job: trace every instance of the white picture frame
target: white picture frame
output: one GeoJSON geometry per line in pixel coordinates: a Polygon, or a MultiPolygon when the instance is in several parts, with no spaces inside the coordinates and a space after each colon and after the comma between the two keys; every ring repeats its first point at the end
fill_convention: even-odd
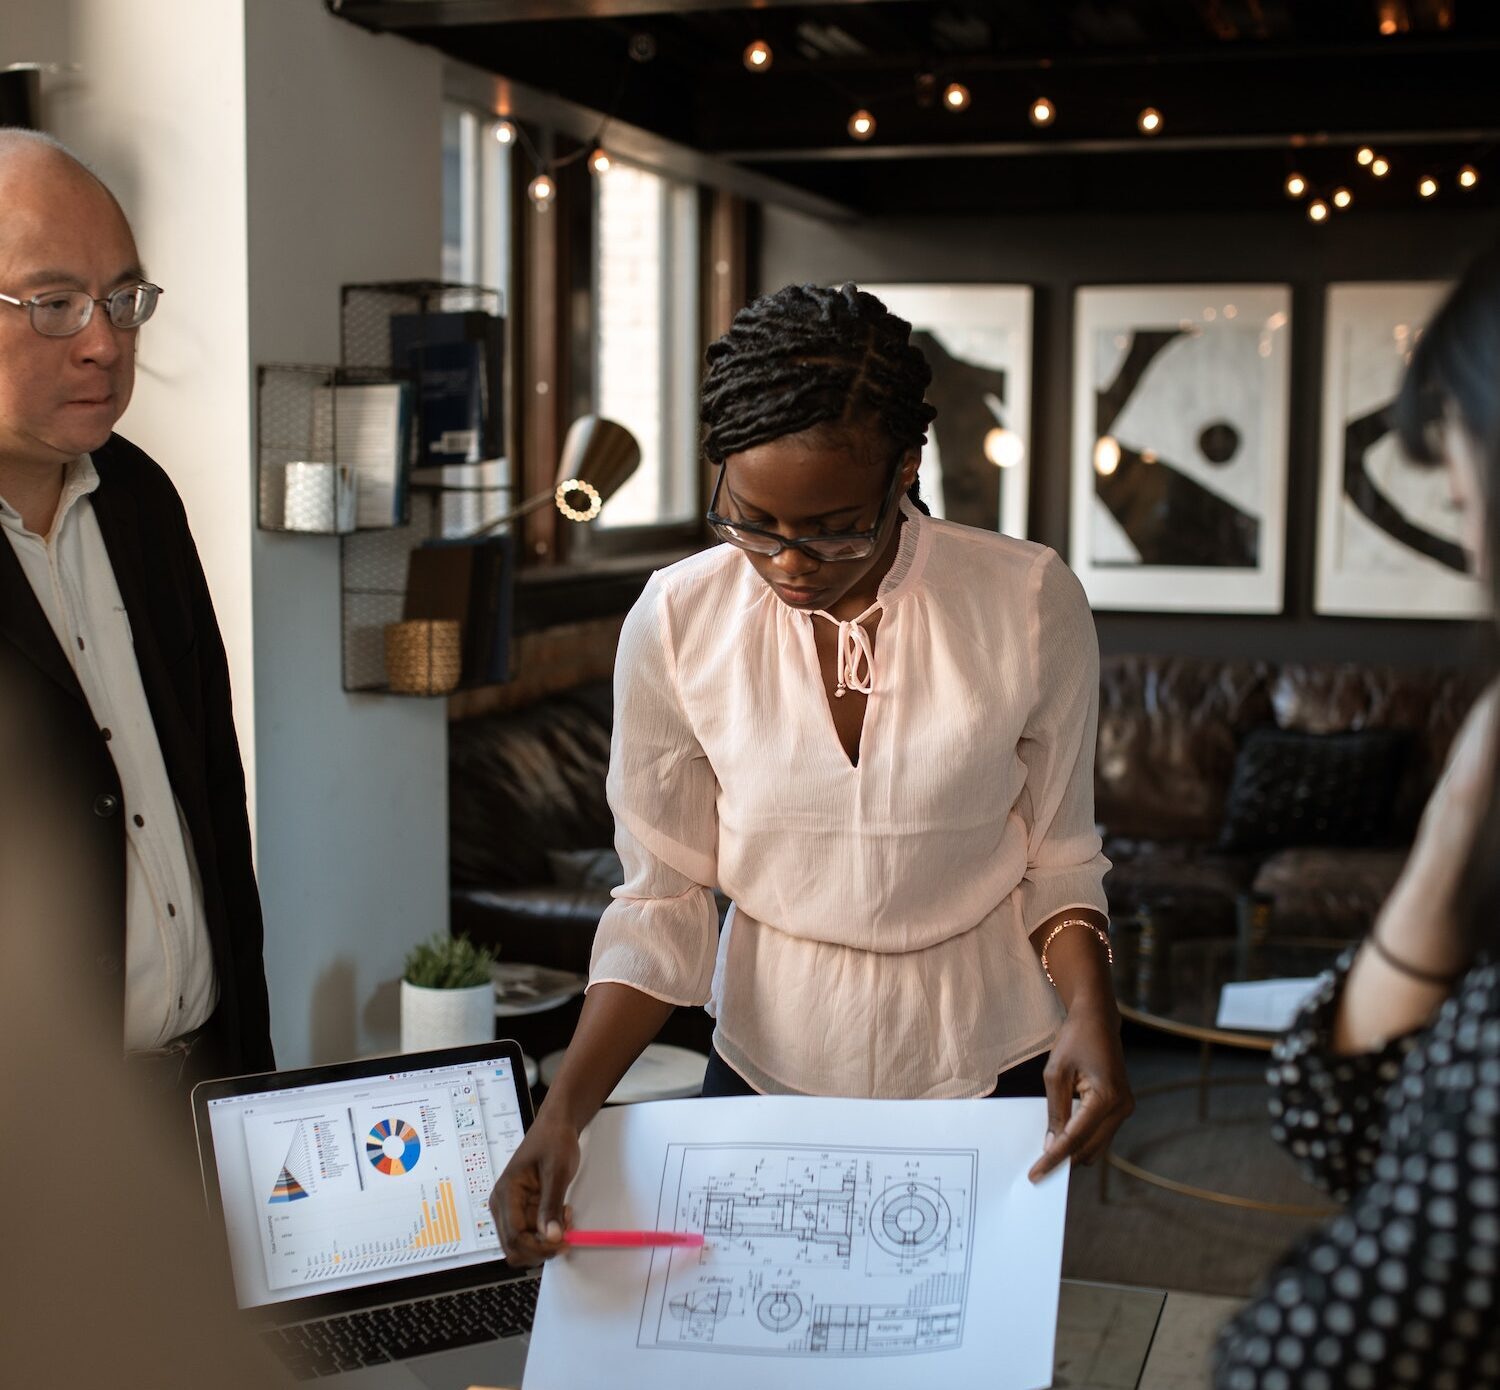
{"type": "Polygon", "coordinates": [[[920,475],[923,497],[935,515],[1026,539],[1030,498],[1033,290],[1024,285],[892,283],[860,285],[913,327],[913,341],[924,350],[935,377],[927,397],[940,411],[931,428],[920,475]],[[990,446],[1006,460],[1002,467],[985,455],[985,438],[994,429],[1009,434],[990,446]]]}
{"type": "Polygon", "coordinates": [[[1330,283],[1326,295],[1317,549],[1314,606],[1319,615],[1379,618],[1465,619],[1483,616],[1488,610],[1484,586],[1470,574],[1458,540],[1458,526],[1444,469],[1411,463],[1380,411],[1395,400],[1412,347],[1452,287],[1450,281],[1330,283]]]}
{"type": "Polygon", "coordinates": [[[1274,284],[1190,284],[1186,285],[1086,287],[1075,292],[1073,427],[1071,455],[1070,562],[1096,610],[1273,614],[1284,610],[1291,299],[1289,286],[1274,284]]]}

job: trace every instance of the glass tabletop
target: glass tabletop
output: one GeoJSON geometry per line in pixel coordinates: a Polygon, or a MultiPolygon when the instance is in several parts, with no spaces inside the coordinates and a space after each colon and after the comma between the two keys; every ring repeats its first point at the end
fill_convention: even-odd
{"type": "Polygon", "coordinates": [[[1135,1390],[1149,1355],[1166,1296],[1164,1290],[1063,1279],[1060,1290],[1053,1390],[1135,1390]]]}
{"type": "Polygon", "coordinates": [[[1314,978],[1330,967],[1350,942],[1346,937],[1302,933],[1278,935],[1273,923],[1253,923],[1232,935],[1197,935],[1188,927],[1145,912],[1118,919],[1111,927],[1117,993],[1123,1014],[1139,1022],[1188,1037],[1268,1050],[1276,1033],[1217,1027],[1221,992],[1226,984],[1314,978]]]}

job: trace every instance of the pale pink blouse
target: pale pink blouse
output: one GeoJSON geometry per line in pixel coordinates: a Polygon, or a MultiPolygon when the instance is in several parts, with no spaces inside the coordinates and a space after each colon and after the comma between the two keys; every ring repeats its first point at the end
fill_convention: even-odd
{"type": "Polygon", "coordinates": [[[1051,549],[924,516],[905,500],[898,556],[879,589],[880,619],[868,672],[860,654],[859,684],[871,683],[857,766],[850,763],[835,732],[814,646],[813,615],[783,605],[737,548],[721,545],[655,574],[624,625],[615,671],[615,722],[607,787],[625,877],[597,929],[589,983],[622,982],[672,1004],[710,1007],[717,1051],[759,1091],[868,1097],[961,1097],[988,1094],[999,1072],[1048,1048],[1064,1013],[1027,937],[1042,921],[1067,908],[1106,909],[1101,879],[1108,868],[1094,824],[1092,778],[1098,699],[1098,651],[1091,613],[1079,582],[1051,549]],[[734,901],[721,935],[711,888],[715,884],[734,901]]]}

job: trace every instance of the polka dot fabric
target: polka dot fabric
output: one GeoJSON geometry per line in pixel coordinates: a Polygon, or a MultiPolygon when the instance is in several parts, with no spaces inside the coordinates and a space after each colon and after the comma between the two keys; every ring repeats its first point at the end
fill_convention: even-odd
{"type": "Polygon", "coordinates": [[[1272,1271],[1256,1297],[1222,1330],[1214,1356],[1214,1390],[1382,1390],[1386,1387],[1420,1387],[1424,1390],[1481,1390],[1500,1386],[1500,1318],[1495,1310],[1500,1268],[1500,1166],[1497,1162],[1497,1116],[1500,1112],[1500,967],[1487,961],[1471,970],[1426,1030],[1392,1042],[1381,1052],[1352,1057],[1335,1056],[1330,1047],[1333,1019],[1352,951],[1327,978],[1271,1056],[1273,1132],[1310,1177],[1346,1205],[1344,1211],[1297,1244],[1272,1271]]]}

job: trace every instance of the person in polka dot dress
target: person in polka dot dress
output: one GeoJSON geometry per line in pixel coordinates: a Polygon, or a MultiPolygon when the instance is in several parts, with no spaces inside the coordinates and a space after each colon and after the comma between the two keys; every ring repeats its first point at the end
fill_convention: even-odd
{"type": "MultiPolygon", "coordinates": [[[[1329,974],[1274,1051],[1269,1074],[1274,1135],[1346,1209],[1298,1243],[1272,1270],[1258,1294],[1221,1332],[1214,1354],[1214,1390],[1380,1390],[1384,1387],[1466,1390],[1500,1387],[1500,1123],[1500,799],[1497,795],[1496,687],[1491,687],[1470,714],[1423,818],[1409,862],[1366,940],[1329,974]]],[[[1494,560],[1500,549],[1500,247],[1473,266],[1419,342],[1397,408],[1397,424],[1413,458],[1447,465],[1472,565],[1497,595],[1494,560]]]]}

